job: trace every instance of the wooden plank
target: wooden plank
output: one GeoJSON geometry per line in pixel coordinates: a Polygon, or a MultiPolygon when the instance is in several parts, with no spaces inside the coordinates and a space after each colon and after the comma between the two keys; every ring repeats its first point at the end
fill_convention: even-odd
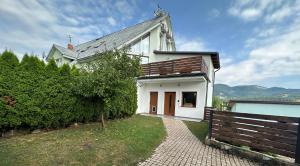
{"type": "Polygon", "coordinates": [[[223,112],[217,111],[213,111],[214,115],[212,123],[211,136],[221,141],[225,141],[235,145],[248,146],[257,150],[278,154],[290,157],[295,158],[296,152],[297,139],[297,135],[299,127],[299,118],[278,116],[241,113],[223,112]]]}
{"type": "Polygon", "coordinates": [[[226,132],[222,130],[218,132],[219,135],[224,136],[231,137],[237,139],[246,141],[257,144],[263,144],[263,145],[279,149],[283,149],[287,151],[289,151],[295,153],[296,146],[278,142],[265,139],[261,136],[257,137],[254,136],[241,134],[233,132],[226,132]]]}
{"type": "Polygon", "coordinates": [[[296,125],[288,123],[281,123],[276,121],[274,122],[266,121],[262,121],[254,119],[246,119],[238,117],[227,116],[219,115],[215,115],[214,119],[218,119],[222,121],[232,122],[232,123],[236,122],[241,123],[250,124],[263,126],[268,128],[272,128],[284,130],[289,130],[297,132],[298,125],[296,125]]]}
{"type": "Polygon", "coordinates": [[[189,70],[190,71],[202,71],[203,73],[202,69],[204,68],[203,65],[206,65],[201,56],[196,56],[198,57],[192,57],[177,59],[167,61],[148,63],[150,64],[144,64],[142,65],[143,73],[144,75],[153,74],[161,74],[159,73],[165,74],[169,74],[173,73],[182,72],[184,69],[185,71],[188,66],[189,70]],[[159,68],[163,68],[168,71],[161,72],[159,68]]]}
{"type": "Polygon", "coordinates": [[[286,130],[272,129],[259,126],[250,125],[244,124],[231,123],[220,121],[218,122],[214,121],[216,122],[212,124],[215,125],[217,122],[217,124],[222,126],[234,128],[240,128],[245,129],[252,130],[260,132],[264,132],[272,135],[272,134],[280,136],[278,135],[281,135],[286,137],[290,137],[294,138],[298,135],[297,134],[296,132],[286,130]]]}
{"type": "Polygon", "coordinates": [[[218,131],[220,130],[228,132],[232,132],[240,134],[249,135],[253,136],[254,137],[262,137],[271,141],[282,143],[288,144],[294,146],[296,146],[296,142],[297,140],[296,138],[284,137],[280,136],[272,135],[265,133],[261,132],[257,132],[246,130],[235,128],[230,128],[222,127],[221,130],[218,126],[218,128],[214,128],[212,129],[216,132],[220,132],[218,131]]]}
{"type": "Polygon", "coordinates": [[[300,164],[300,118],[298,118],[298,121],[299,125],[298,126],[297,139],[298,137],[296,147],[295,159],[295,163],[300,164]]]}
{"type": "Polygon", "coordinates": [[[286,156],[291,157],[293,158],[295,155],[295,153],[281,149],[279,149],[271,147],[266,146],[263,144],[258,144],[251,142],[243,140],[241,140],[234,138],[223,136],[220,135],[215,133],[212,133],[212,137],[218,139],[216,140],[224,141],[228,142],[234,145],[242,146],[246,146],[260,150],[265,152],[269,152],[278,154],[286,156]]]}
{"type": "Polygon", "coordinates": [[[279,116],[267,115],[256,114],[242,113],[233,112],[223,111],[215,111],[215,114],[218,115],[223,115],[232,116],[241,117],[257,119],[270,120],[282,122],[291,123],[298,123],[298,118],[292,117],[279,116]]]}

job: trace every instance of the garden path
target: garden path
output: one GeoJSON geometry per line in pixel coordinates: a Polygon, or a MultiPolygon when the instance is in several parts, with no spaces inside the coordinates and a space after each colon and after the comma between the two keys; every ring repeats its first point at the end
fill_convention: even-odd
{"type": "Polygon", "coordinates": [[[224,151],[206,145],[199,141],[198,138],[193,135],[184,123],[180,120],[176,120],[172,118],[163,118],[163,122],[166,128],[167,132],[167,138],[156,149],[154,153],[150,158],[143,162],[138,164],[141,166],[160,165],[189,165],[193,166],[199,165],[208,166],[212,165],[221,166],[247,166],[260,165],[246,159],[227,153],[224,151]]]}

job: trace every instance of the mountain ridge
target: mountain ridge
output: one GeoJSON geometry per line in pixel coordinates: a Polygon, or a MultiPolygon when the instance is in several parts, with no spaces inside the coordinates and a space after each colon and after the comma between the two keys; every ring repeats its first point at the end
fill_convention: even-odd
{"type": "Polygon", "coordinates": [[[215,84],[214,87],[214,96],[218,96],[223,99],[227,100],[232,99],[245,99],[266,100],[279,100],[296,101],[300,101],[300,89],[292,89],[280,87],[270,87],[270,88],[262,86],[256,85],[245,85],[231,86],[224,84],[215,84]]]}

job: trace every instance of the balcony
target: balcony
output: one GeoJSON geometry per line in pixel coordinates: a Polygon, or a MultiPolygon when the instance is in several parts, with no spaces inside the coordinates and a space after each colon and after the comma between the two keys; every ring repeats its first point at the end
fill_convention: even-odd
{"type": "Polygon", "coordinates": [[[205,62],[202,57],[203,56],[194,56],[196,57],[192,57],[177,59],[166,61],[157,62],[145,64],[142,65],[143,72],[143,76],[147,76],[170,75],[182,74],[195,73],[204,73],[208,76],[208,68],[205,62]]]}

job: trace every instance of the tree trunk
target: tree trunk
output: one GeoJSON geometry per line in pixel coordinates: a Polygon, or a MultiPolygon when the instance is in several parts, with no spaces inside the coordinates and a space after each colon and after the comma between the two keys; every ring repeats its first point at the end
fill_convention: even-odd
{"type": "Polygon", "coordinates": [[[102,128],[105,128],[104,118],[103,109],[101,112],[101,122],[102,128]]]}
{"type": "Polygon", "coordinates": [[[102,98],[100,98],[100,102],[98,104],[98,108],[100,112],[100,119],[99,119],[101,123],[102,128],[105,128],[104,115],[104,103],[102,98]]]}

